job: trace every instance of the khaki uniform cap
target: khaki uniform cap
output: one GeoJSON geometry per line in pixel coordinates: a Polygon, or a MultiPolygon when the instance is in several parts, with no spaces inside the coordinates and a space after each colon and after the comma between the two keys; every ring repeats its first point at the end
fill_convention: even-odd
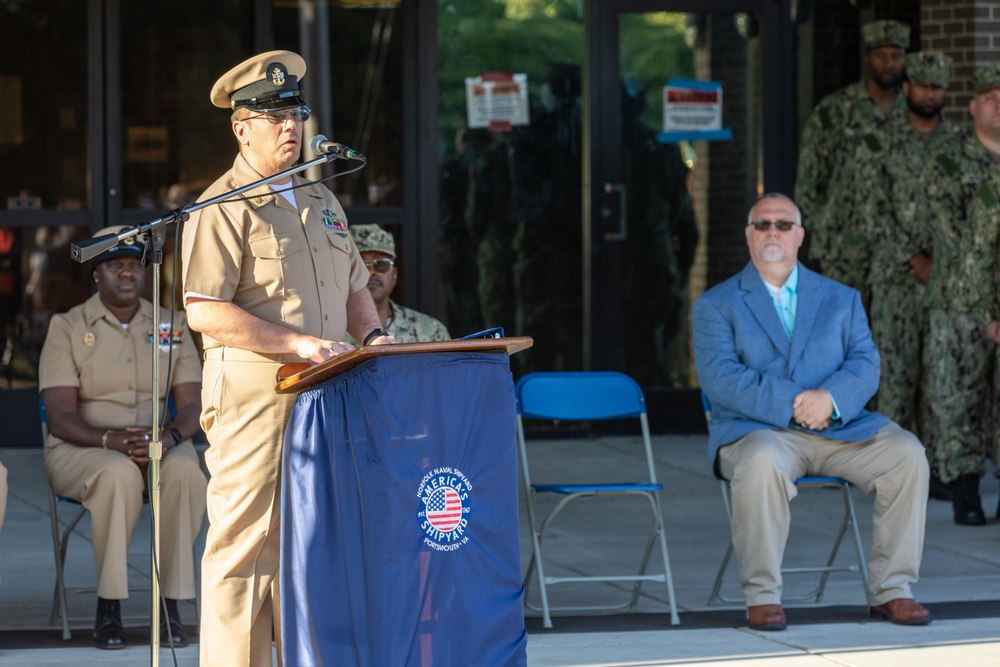
{"type": "Polygon", "coordinates": [[[306,63],[300,55],[284,50],[276,50],[257,55],[232,68],[218,79],[211,90],[210,99],[215,106],[228,109],[244,107],[259,111],[304,105],[299,83],[306,73],[306,63]]]}

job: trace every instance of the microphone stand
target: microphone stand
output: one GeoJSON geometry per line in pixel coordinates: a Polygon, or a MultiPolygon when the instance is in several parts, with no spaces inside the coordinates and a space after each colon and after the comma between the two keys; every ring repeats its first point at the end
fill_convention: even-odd
{"type": "MultiPolygon", "coordinates": [[[[153,299],[152,306],[153,328],[152,365],[152,434],[149,446],[149,494],[150,508],[153,521],[152,537],[151,630],[151,667],[159,667],[160,619],[159,588],[159,480],[162,455],[162,442],[160,438],[159,395],[159,341],[160,273],[164,235],[161,228],[172,222],[180,222],[186,220],[192,212],[220,203],[245,192],[337,158],[339,153],[330,152],[312,160],[207,200],[188,205],[171,213],[118,234],[109,234],[71,244],[71,258],[81,264],[114,247],[122,240],[142,234],[148,251],[151,247],[150,260],[153,266],[153,299]]],[[[172,332],[167,331],[168,345],[172,345],[172,332]]]]}

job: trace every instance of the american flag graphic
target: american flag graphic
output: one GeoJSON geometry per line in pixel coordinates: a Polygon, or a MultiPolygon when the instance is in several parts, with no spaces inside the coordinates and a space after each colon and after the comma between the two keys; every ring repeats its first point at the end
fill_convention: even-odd
{"type": "Polygon", "coordinates": [[[426,503],[426,517],[433,527],[442,532],[450,532],[458,526],[462,516],[462,501],[458,494],[453,488],[445,486],[436,490],[428,496],[426,503]]]}

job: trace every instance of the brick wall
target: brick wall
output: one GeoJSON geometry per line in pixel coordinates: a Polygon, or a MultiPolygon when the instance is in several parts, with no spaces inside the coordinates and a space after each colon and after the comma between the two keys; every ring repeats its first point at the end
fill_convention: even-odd
{"type": "Polygon", "coordinates": [[[921,4],[921,49],[931,49],[942,50],[953,57],[952,80],[946,100],[945,114],[954,120],[963,122],[968,119],[968,101],[973,95],[972,74],[977,67],[1000,60],[1000,0],[924,0],[921,4]]]}

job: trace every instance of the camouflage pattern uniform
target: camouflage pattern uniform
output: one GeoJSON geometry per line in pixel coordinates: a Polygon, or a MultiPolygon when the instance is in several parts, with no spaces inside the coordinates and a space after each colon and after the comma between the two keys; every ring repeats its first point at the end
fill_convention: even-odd
{"type": "MultiPolygon", "coordinates": [[[[957,153],[961,144],[961,128],[943,117],[931,135],[925,136],[915,130],[905,113],[892,118],[881,133],[874,132],[862,137],[857,157],[856,188],[862,202],[861,215],[865,242],[871,250],[872,261],[869,278],[871,300],[869,310],[871,331],[881,354],[881,381],[876,399],[878,410],[918,436],[922,435],[918,426],[919,388],[922,376],[922,341],[926,329],[925,288],[910,272],[910,259],[919,253],[931,257],[932,241],[930,230],[921,216],[917,217],[916,202],[921,172],[931,156],[941,153],[957,153]]],[[[948,87],[951,58],[940,53],[922,52],[907,55],[907,76],[912,84],[948,87]]]]}
{"type": "MultiPolygon", "coordinates": [[[[866,88],[866,78],[829,95],[819,102],[806,122],[801,139],[795,189],[795,199],[802,213],[804,226],[810,230],[809,259],[826,276],[854,287],[860,291],[867,306],[867,268],[870,263],[869,248],[859,230],[860,223],[854,191],[856,162],[853,158],[862,138],[880,129],[890,118],[905,115],[906,103],[902,95],[898,95],[891,113],[887,116],[869,95],[866,88]]],[[[863,40],[868,50],[885,46],[897,46],[904,49],[909,47],[909,27],[896,21],[878,21],[864,25],[862,32],[863,40]]]]}
{"type": "Polygon", "coordinates": [[[401,343],[450,340],[451,336],[443,323],[436,319],[421,312],[398,305],[390,299],[389,302],[390,320],[385,329],[401,343]]]}
{"type": "MultiPolygon", "coordinates": [[[[1000,172],[996,156],[991,155],[973,133],[963,142],[959,151],[939,153],[929,162],[921,176],[926,206],[918,202],[918,210],[925,209],[933,238],[934,265],[927,295],[929,329],[925,347],[922,410],[928,424],[921,427],[926,435],[931,466],[945,484],[967,474],[983,474],[985,450],[992,443],[994,461],[999,460],[992,425],[995,345],[985,337],[985,324],[997,318],[996,254],[1000,240],[1000,172]]],[[[982,71],[976,71],[977,93],[981,91],[982,71]]],[[[996,85],[1000,85],[1000,73],[996,73],[996,85]]]]}
{"type": "MultiPolygon", "coordinates": [[[[383,326],[400,343],[424,342],[446,340],[451,338],[446,326],[438,320],[421,312],[398,305],[390,298],[388,302],[389,315],[383,326]]],[[[394,239],[391,233],[376,224],[361,224],[350,226],[350,233],[360,253],[370,252],[379,253],[395,260],[396,256],[394,239]]],[[[348,334],[344,339],[357,347],[358,342],[348,334]]]]}

